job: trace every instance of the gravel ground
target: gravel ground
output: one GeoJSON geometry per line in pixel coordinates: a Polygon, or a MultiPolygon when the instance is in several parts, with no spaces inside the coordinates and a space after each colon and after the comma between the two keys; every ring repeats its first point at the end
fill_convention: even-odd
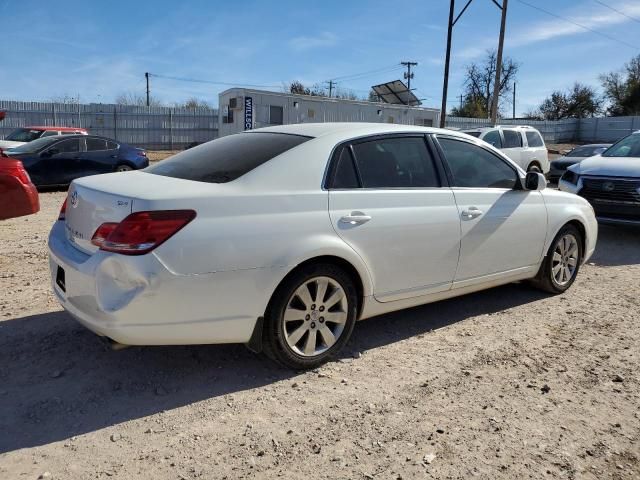
{"type": "Polygon", "coordinates": [[[0,479],[116,479],[333,478],[369,479],[458,478],[640,478],[639,314],[640,310],[640,230],[602,227],[597,252],[568,293],[552,297],[518,283],[373,319],[359,323],[343,357],[314,372],[298,373],[284,370],[239,345],[215,346],[131,348],[116,353],[62,312],[50,291],[46,246],[47,234],[65,195],[61,191],[41,194],[42,210],[38,215],[0,222],[0,479]]]}

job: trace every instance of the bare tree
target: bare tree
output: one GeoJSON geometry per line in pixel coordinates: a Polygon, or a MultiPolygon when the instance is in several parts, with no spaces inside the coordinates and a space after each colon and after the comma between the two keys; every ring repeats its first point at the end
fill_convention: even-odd
{"type": "MultiPolygon", "coordinates": [[[[135,93],[130,91],[128,92],[124,92],[118,95],[115,99],[115,103],[119,105],[140,106],[146,106],[146,96],[135,93]]],[[[162,102],[158,99],[156,97],[150,96],[149,103],[150,106],[162,106],[162,102]]]]}
{"type": "Polygon", "coordinates": [[[191,97],[181,104],[176,104],[176,107],[180,107],[188,109],[211,108],[211,105],[207,101],[199,99],[195,97],[191,97]]]}
{"type": "Polygon", "coordinates": [[[77,96],[72,96],[68,94],[62,94],[64,95],[60,95],[52,97],[51,97],[50,101],[54,103],[69,104],[70,104],[74,105],[79,103],[79,95],[77,96]]]}
{"type": "MultiPolygon", "coordinates": [[[[466,112],[465,116],[472,116],[480,118],[488,118],[490,113],[494,87],[497,62],[497,54],[495,50],[489,50],[481,61],[477,63],[471,63],[466,68],[465,80],[464,85],[465,91],[464,100],[462,108],[456,108],[452,111],[466,112]]],[[[502,71],[499,89],[499,99],[502,100],[506,95],[512,91],[512,86],[517,74],[520,64],[510,58],[507,57],[502,60],[502,71]]]]}

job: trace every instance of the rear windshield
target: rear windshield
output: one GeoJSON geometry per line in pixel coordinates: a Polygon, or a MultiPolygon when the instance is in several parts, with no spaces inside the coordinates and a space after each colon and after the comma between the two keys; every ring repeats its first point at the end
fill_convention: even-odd
{"type": "Polygon", "coordinates": [[[569,157],[589,157],[594,155],[595,150],[602,148],[601,146],[585,146],[581,147],[577,147],[569,152],[566,156],[569,157]]]}
{"type": "Polygon", "coordinates": [[[42,137],[35,140],[31,141],[27,143],[11,149],[9,150],[13,153],[19,154],[22,153],[34,153],[47,146],[60,140],[59,138],[49,137],[42,137]]]}
{"type": "Polygon", "coordinates": [[[243,133],[227,136],[184,151],[168,159],[143,170],[149,173],[176,178],[212,183],[226,183],[234,180],[273,158],[311,139],[311,137],[278,133],[255,132],[251,133],[243,133]]]}

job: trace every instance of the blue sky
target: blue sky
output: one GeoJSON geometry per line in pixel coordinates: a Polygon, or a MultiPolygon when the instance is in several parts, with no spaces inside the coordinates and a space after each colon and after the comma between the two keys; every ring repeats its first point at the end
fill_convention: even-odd
{"type": "MultiPolygon", "coordinates": [[[[399,62],[406,59],[419,62],[412,85],[427,106],[440,106],[448,5],[448,0],[378,1],[371,0],[275,1],[138,1],[132,0],[47,2],[27,0],[0,0],[0,17],[4,19],[0,52],[0,99],[45,100],[64,95],[80,96],[81,102],[111,102],[120,92],[144,93],[144,72],[241,84],[271,85],[277,88],[294,79],[310,84],[338,77],[383,69],[377,73],[343,80],[339,86],[365,96],[371,85],[403,77],[399,62]]],[[[553,90],[567,88],[576,80],[598,86],[598,74],[618,69],[640,50],[640,0],[602,0],[628,16],[622,15],[593,0],[527,0],[533,4],[632,45],[624,45],[548,15],[515,0],[510,0],[504,53],[519,61],[517,112],[522,113],[534,107],[553,90]]],[[[452,106],[461,92],[464,66],[498,44],[499,11],[490,0],[474,0],[454,30],[449,101],[452,106]]],[[[183,82],[152,77],[152,94],[167,103],[180,102],[194,95],[217,105],[217,96],[226,86],[183,82]]],[[[466,1],[458,0],[458,11],[466,1]]]]}

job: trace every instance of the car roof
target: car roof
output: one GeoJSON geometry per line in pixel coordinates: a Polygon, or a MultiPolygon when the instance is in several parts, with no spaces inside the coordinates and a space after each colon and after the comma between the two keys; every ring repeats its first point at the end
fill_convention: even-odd
{"type": "Polygon", "coordinates": [[[51,130],[60,131],[86,131],[86,129],[81,127],[69,127],[49,126],[26,126],[22,128],[36,130],[53,131],[51,130]]]}
{"type": "Polygon", "coordinates": [[[526,125],[497,125],[493,126],[485,126],[474,128],[467,128],[462,130],[463,132],[478,131],[484,131],[496,129],[521,129],[525,130],[538,131],[535,127],[526,125]]]}
{"type": "Polygon", "coordinates": [[[379,123],[349,122],[327,122],[325,123],[314,123],[292,124],[267,127],[244,132],[249,134],[255,132],[280,133],[306,136],[316,138],[332,135],[338,137],[351,138],[360,136],[393,133],[443,133],[459,136],[464,136],[460,133],[452,130],[399,124],[379,123]]]}

